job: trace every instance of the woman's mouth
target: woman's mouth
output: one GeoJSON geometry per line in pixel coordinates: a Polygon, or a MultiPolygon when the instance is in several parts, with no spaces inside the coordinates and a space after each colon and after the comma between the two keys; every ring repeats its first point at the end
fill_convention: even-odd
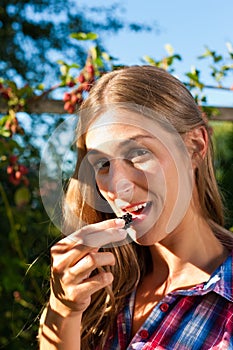
{"type": "Polygon", "coordinates": [[[123,208],[122,207],[122,212],[131,214],[133,222],[134,223],[138,222],[136,221],[141,221],[145,219],[146,215],[147,216],[152,205],[152,202],[145,202],[141,203],[123,208]]]}

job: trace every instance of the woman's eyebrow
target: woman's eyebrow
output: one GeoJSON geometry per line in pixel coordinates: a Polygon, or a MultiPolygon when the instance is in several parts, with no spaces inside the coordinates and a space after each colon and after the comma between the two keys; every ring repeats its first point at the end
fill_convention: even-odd
{"type": "MultiPolygon", "coordinates": [[[[141,135],[137,135],[133,136],[126,140],[122,141],[119,142],[119,146],[124,147],[130,146],[130,144],[137,142],[143,139],[154,139],[154,137],[153,136],[140,134],[141,135]]],[[[88,154],[89,155],[93,155],[101,153],[105,153],[100,150],[92,148],[91,148],[87,150],[88,154]]]]}

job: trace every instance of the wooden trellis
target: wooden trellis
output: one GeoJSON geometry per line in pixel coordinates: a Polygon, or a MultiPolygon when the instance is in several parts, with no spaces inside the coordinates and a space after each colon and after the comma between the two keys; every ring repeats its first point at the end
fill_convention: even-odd
{"type": "MultiPolygon", "coordinates": [[[[64,103],[62,100],[46,99],[34,99],[29,102],[27,108],[27,112],[30,114],[40,114],[44,113],[63,114],[67,114],[64,110],[64,103]]],[[[211,117],[211,120],[228,121],[233,121],[233,107],[215,107],[219,110],[219,114],[211,117]]],[[[6,113],[7,109],[5,104],[4,103],[0,103],[0,113],[6,113]]]]}

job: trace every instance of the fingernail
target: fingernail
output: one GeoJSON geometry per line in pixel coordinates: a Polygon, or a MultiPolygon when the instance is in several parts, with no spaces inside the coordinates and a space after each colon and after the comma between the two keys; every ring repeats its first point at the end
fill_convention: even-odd
{"type": "Polygon", "coordinates": [[[123,219],[119,218],[118,218],[116,219],[115,220],[115,224],[120,227],[123,227],[125,225],[125,221],[123,219]]]}

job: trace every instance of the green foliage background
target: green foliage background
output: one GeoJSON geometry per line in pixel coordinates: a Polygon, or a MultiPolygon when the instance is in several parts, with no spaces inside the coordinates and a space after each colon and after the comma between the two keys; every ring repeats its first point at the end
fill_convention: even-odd
{"type": "Polygon", "coordinates": [[[212,122],[213,128],[214,130],[213,137],[215,153],[215,161],[216,175],[218,182],[222,195],[225,206],[225,212],[226,228],[233,228],[233,198],[232,200],[233,192],[233,136],[233,122],[212,122]]]}

